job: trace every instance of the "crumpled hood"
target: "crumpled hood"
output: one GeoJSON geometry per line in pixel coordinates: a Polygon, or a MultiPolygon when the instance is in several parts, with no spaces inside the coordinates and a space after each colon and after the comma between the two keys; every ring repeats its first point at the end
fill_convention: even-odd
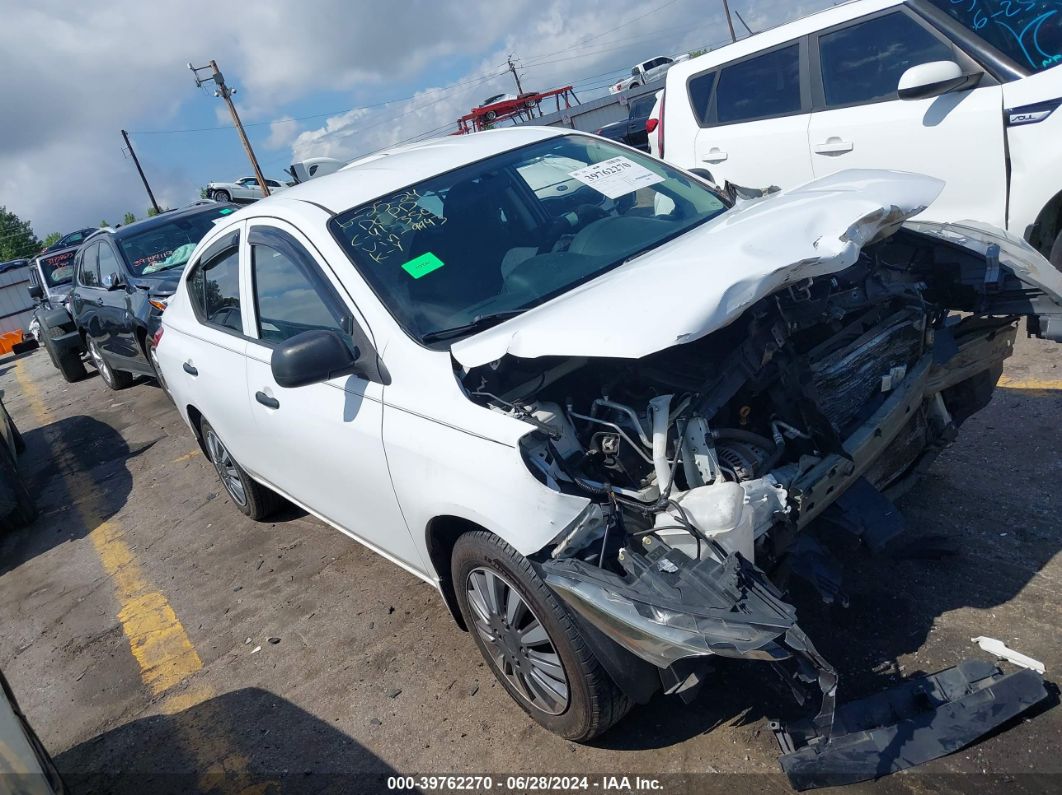
{"type": "Polygon", "coordinates": [[[452,356],[465,367],[477,367],[509,355],[521,357],[566,356],[641,358],[678,344],[694,341],[732,323],[752,304],[788,284],[848,268],[856,262],[862,247],[892,233],[907,219],[925,210],[939,195],[945,184],[934,178],[902,172],[857,170],[843,172],[756,200],[742,202],[716,219],[543,305],[451,346],[452,356]]]}

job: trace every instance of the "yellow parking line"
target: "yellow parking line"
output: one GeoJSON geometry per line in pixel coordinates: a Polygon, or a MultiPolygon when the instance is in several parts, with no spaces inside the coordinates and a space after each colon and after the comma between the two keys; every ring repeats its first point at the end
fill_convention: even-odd
{"type": "Polygon", "coordinates": [[[199,451],[197,450],[178,457],[171,462],[173,464],[181,463],[185,461],[189,460],[199,455],[199,451]]]}
{"type": "Polygon", "coordinates": [[[1042,379],[1030,378],[1032,379],[1015,378],[1004,375],[998,382],[998,386],[1008,389],[1028,391],[1062,391],[1062,380],[1042,379]]]}
{"type": "MultiPolygon", "coordinates": [[[[54,437],[49,440],[59,476],[63,479],[72,502],[72,511],[85,528],[89,529],[88,536],[105,570],[113,581],[119,606],[117,617],[129,642],[131,651],[140,668],[141,678],[154,695],[159,695],[202,668],[202,662],[184,628],[164,595],[153,587],[125,540],[117,522],[105,520],[97,485],[87,473],[77,468],[74,457],[62,438],[54,437]]],[[[20,360],[15,367],[16,377],[42,428],[51,423],[52,417],[32,380],[25,374],[20,360]]]]}

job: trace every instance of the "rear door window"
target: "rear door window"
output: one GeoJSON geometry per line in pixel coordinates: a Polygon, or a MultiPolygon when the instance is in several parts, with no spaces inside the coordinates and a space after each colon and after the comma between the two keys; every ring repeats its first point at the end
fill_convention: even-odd
{"type": "Polygon", "coordinates": [[[707,126],[709,118],[711,99],[717,76],[716,71],[704,74],[698,75],[690,79],[688,85],[688,92],[693,112],[701,126],[707,126]]]}
{"type": "Polygon", "coordinates": [[[83,254],[79,271],[78,281],[79,285],[87,287],[99,287],[101,283],[98,259],[99,244],[97,243],[88,247],[83,254]]]}
{"type": "Polygon", "coordinates": [[[951,47],[937,38],[904,12],[895,12],[819,36],[819,47],[822,81],[827,107],[841,107],[896,99],[900,78],[911,67],[935,61],[954,60],[955,54],[951,47]]]}
{"type": "Polygon", "coordinates": [[[717,116],[720,124],[736,123],[799,113],[802,109],[800,82],[800,45],[795,43],[778,50],[725,67],[720,74],[717,92],[717,116]]]}

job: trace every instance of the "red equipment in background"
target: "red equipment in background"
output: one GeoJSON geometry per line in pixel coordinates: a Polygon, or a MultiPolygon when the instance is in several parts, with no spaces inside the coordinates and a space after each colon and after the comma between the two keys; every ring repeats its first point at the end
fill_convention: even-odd
{"type": "Polygon", "coordinates": [[[470,113],[458,119],[458,130],[451,134],[458,135],[487,130],[497,122],[512,119],[533,120],[537,108],[539,116],[544,115],[540,105],[545,99],[555,98],[556,110],[560,112],[562,98],[565,108],[571,108],[573,99],[575,104],[580,104],[572,85],[540,93],[528,93],[520,95],[518,99],[502,101],[473,109],[470,113]]]}

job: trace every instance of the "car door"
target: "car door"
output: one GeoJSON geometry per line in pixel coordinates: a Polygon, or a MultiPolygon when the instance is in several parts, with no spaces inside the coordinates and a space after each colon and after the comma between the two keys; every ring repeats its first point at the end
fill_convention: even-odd
{"type": "Polygon", "coordinates": [[[97,314],[103,335],[99,345],[110,353],[125,359],[136,359],[143,360],[144,356],[138,356],[138,344],[135,337],[134,319],[131,308],[128,277],[109,241],[101,240],[97,247],[98,251],[98,267],[101,290],[99,292],[97,314]]]}
{"type": "Polygon", "coordinates": [[[911,67],[938,61],[956,61],[965,75],[984,71],[945,37],[904,7],[868,16],[812,36],[814,109],[809,130],[812,164],[817,178],[847,169],[882,168],[927,174],[945,180],[944,192],[924,216],[944,220],[974,219],[1004,226],[1007,189],[1006,150],[1004,139],[1002,87],[987,73],[976,88],[924,99],[901,100],[897,97],[900,78],[911,67]]]}
{"type": "Polygon", "coordinates": [[[96,339],[102,345],[103,334],[99,320],[99,311],[102,301],[98,257],[99,242],[87,245],[79,252],[74,275],[74,287],[71,293],[71,308],[76,324],[89,336],[96,339]]]}
{"type": "Polygon", "coordinates": [[[194,321],[167,326],[166,334],[178,338],[168,342],[171,348],[180,350],[181,366],[168,380],[181,380],[173,393],[184,395],[213,426],[233,457],[242,463],[251,455],[251,440],[256,431],[246,396],[246,346],[243,288],[240,276],[239,248],[244,224],[239,224],[209,246],[198,259],[189,263],[186,278],[186,289],[194,321]]]}
{"type": "Polygon", "coordinates": [[[254,322],[247,348],[247,397],[257,427],[253,455],[245,461],[259,477],[316,514],[390,558],[417,571],[426,570],[401,513],[391,481],[382,441],[383,385],[357,375],[339,377],[323,383],[288,389],[276,384],[270,365],[274,347],[299,333],[313,329],[331,329],[356,339],[369,331],[322,260],[304,236],[283,221],[250,221],[244,268],[253,294],[254,322]]]}
{"type": "MultiPolygon", "coordinates": [[[[800,39],[693,76],[688,83],[688,91],[699,127],[695,140],[694,165],[709,170],[719,185],[726,181],[745,186],[762,188],[774,185],[787,188],[809,181],[812,175],[807,136],[811,105],[810,84],[807,71],[807,42],[800,39]]],[[[669,159],[680,153],[668,152],[669,159]]]]}

